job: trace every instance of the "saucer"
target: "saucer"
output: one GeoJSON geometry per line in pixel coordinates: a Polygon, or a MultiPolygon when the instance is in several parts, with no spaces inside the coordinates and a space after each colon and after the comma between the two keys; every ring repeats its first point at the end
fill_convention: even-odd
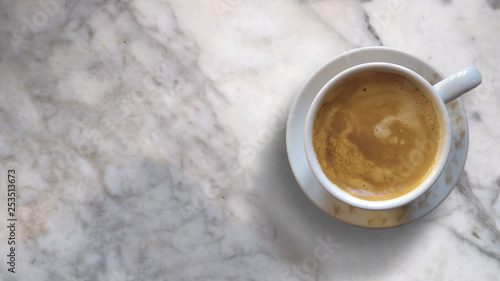
{"type": "Polygon", "coordinates": [[[287,121],[286,138],[287,152],[292,171],[303,191],[314,204],[326,213],[343,222],[351,225],[368,228],[389,228],[403,225],[419,219],[432,211],[447,197],[454,187],[464,167],[468,149],[468,128],[466,116],[462,103],[459,99],[452,101],[446,105],[451,123],[452,133],[452,143],[447,163],[442,173],[434,185],[423,195],[405,206],[387,210],[375,211],[360,209],[349,205],[337,199],[322,187],[313,174],[307,162],[304,146],[304,130],[306,115],[311,104],[316,95],[327,82],[337,74],[350,67],[367,62],[388,62],[398,64],[413,70],[421,75],[433,85],[445,77],[430,65],[408,53],[400,50],[384,47],[363,47],[341,54],[320,68],[306,81],[293,101],[287,121]]]}

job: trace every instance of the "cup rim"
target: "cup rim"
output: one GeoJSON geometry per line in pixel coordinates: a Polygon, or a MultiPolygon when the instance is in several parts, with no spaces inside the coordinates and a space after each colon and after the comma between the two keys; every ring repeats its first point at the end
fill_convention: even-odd
{"type": "Polygon", "coordinates": [[[332,195],[346,204],[363,209],[372,210],[382,210],[391,209],[403,206],[413,201],[425,193],[437,180],[443,171],[449,156],[451,144],[451,131],[450,122],[446,107],[437,90],[427,80],[417,73],[405,67],[396,64],[385,62],[371,62],[357,65],[349,68],[336,75],[325,84],[314,99],[308,111],[306,118],[304,134],[304,143],[307,161],[314,175],[322,186],[332,195]],[[358,198],[341,189],[329,180],[323,172],[321,167],[317,159],[312,143],[312,130],[316,114],[323,99],[330,89],[347,78],[360,73],[369,71],[377,71],[395,73],[403,76],[409,79],[429,98],[433,101],[435,106],[438,110],[441,131],[438,150],[433,169],[424,181],[418,186],[409,192],[401,196],[396,198],[378,201],[374,201],[358,198]]]}

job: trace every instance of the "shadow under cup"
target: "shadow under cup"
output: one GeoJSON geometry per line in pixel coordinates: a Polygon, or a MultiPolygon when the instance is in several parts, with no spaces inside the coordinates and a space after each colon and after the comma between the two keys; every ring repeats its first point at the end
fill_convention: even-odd
{"type": "MultiPolygon", "coordinates": [[[[355,207],[371,210],[380,210],[396,208],[408,204],[426,192],[436,181],[444,169],[450,150],[451,133],[450,122],[445,105],[437,89],[422,77],[413,71],[401,66],[389,63],[367,63],[352,67],[338,74],[324,86],[315,98],[306,117],[304,141],[307,160],[315,176],[321,185],[332,195],[345,203],[355,207]],[[340,119],[332,117],[341,111],[352,115],[359,111],[348,111],[352,103],[365,102],[370,102],[370,108],[379,117],[372,118],[368,115],[364,122],[379,122],[382,111],[377,110],[378,103],[368,100],[363,102],[364,96],[370,90],[361,85],[355,87],[357,92],[350,92],[351,88],[345,86],[360,77],[373,74],[385,74],[372,80],[373,85],[378,85],[390,88],[392,82],[380,78],[386,76],[395,76],[404,77],[409,88],[416,89],[423,94],[422,98],[433,108],[437,122],[438,137],[432,139],[426,144],[436,148],[435,155],[425,168],[425,174],[420,181],[414,183],[404,188],[405,192],[392,196],[387,196],[373,199],[352,192],[351,186],[346,186],[344,182],[328,179],[334,166],[333,171],[356,170],[363,176],[369,174],[375,177],[385,178],[387,175],[380,171],[384,168],[375,161],[368,161],[369,165],[359,167],[355,165],[353,161],[362,154],[364,158],[368,153],[373,160],[374,155],[386,155],[373,150],[377,147],[363,148],[355,147],[345,154],[343,158],[329,152],[341,150],[345,143],[353,141],[353,132],[358,131],[361,136],[360,140],[370,144],[369,138],[363,138],[362,134],[370,131],[374,134],[380,134],[384,136],[388,134],[375,125],[374,129],[368,130],[358,124],[349,124],[349,134],[334,131],[339,127],[344,126],[340,119]],[[325,140],[326,149],[319,152],[314,147],[313,133],[315,122],[319,113],[325,105],[338,102],[339,106],[335,107],[335,114],[327,115],[321,114],[321,120],[327,120],[332,122],[324,131],[332,129],[334,136],[339,141],[337,145],[330,134],[325,140]],[[350,99],[344,104],[343,98],[332,98],[331,92],[339,91],[340,86],[344,92],[340,95],[350,99]],[[324,164],[326,159],[332,163],[332,167],[321,166],[320,162],[324,164]],[[329,117],[324,119],[323,115],[329,117]]],[[[390,139],[396,150],[391,152],[400,160],[393,161],[388,158],[393,166],[413,165],[414,161],[399,153],[398,144],[403,145],[412,142],[411,135],[401,131],[406,140],[394,138],[390,139]]],[[[358,188],[364,192],[363,185],[366,181],[353,178],[349,181],[359,183],[358,188]]],[[[406,111],[420,111],[412,107],[405,107],[402,114],[410,114],[406,111]]],[[[390,184],[386,186],[387,192],[394,188],[390,184]]],[[[366,192],[373,192],[367,183],[366,192]]],[[[383,120],[394,118],[388,115],[383,120]]],[[[391,96],[386,92],[384,96],[391,96]]],[[[382,192],[386,191],[377,189],[382,192]]]]}

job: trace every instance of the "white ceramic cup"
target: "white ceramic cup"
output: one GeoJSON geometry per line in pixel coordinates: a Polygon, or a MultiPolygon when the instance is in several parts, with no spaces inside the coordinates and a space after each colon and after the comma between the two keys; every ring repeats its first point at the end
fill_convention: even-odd
{"type": "Polygon", "coordinates": [[[406,205],[425,193],[438,179],[446,164],[450,150],[451,142],[451,133],[450,122],[445,104],[457,98],[461,95],[479,85],[482,79],[478,70],[473,67],[468,67],[450,76],[433,86],[424,78],[412,70],[396,64],[380,62],[374,62],[357,65],[347,69],[332,78],[319,92],[310,106],[306,119],[304,136],[306,156],[311,170],[321,185],[335,197],[349,205],[359,208],[371,210],[383,210],[395,208],[406,205]],[[313,144],[313,126],[315,118],[324,98],[328,94],[329,90],[336,87],[350,77],[366,71],[388,72],[398,74],[408,79],[428,98],[433,101],[440,125],[440,138],[433,168],[426,179],[418,186],[409,192],[399,197],[381,201],[372,201],[358,198],[346,192],[330,181],[324,173],[317,159],[313,144]]]}

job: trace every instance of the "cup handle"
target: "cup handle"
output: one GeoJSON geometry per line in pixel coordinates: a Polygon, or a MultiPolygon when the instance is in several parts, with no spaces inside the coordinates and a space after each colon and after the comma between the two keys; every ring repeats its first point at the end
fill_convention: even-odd
{"type": "Polygon", "coordinates": [[[444,79],[435,85],[433,86],[439,93],[445,104],[452,101],[467,92],[478,86],[482,81],[482,77],[479,71],[474,66],[470,66],[463,69],[444,79]]]}

